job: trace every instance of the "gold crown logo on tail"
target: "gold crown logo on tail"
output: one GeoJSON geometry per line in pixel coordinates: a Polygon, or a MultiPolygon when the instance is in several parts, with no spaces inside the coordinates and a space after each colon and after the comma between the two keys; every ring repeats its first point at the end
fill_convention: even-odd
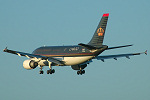
{"type": "Polygon", "coordinates": [[[104,31],[101,27],[97,30],[98,36],[103,36],[104,31]]]}

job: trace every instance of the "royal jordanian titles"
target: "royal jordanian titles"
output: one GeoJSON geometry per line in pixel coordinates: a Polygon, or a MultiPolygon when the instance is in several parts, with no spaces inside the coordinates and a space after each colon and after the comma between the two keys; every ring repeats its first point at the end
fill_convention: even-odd
{"type": "Polygon", "coordinates": [[[26,69],[35,69],[38,65],[40,68],[40,69],[39,73],[42,74],[45,72],[42,70],[44,66],[49,66],[49,69],[47,70],[47,74],[51,74],[55,73],[55,70],[51,67],[54,66],[72,66],[70,67],[74,70],[77,70],[77,74],[80,75],[85,74],[85,69],[89,63],[91,63],[93,59],[101,60],[103,63],[105,60],[106,59],[113,59],[117,60],[117,58],[124,57],[128,58],[131,56],[143,54],[147,54],[147,49],[145,52],[139,53],[118,54],[116,55],[107,55],[101,56],[100,54],[106,50],[108,50],[126,47],[133,46],[131,45],[126,45],[122,46],[110,47],[106,45],[103,45],[103,41],[106,29],[109,13],[105,13],[107,14],[103,14],[103,15],[92,38],[87,44],[81,43],[77,44],[79,45],[67,46],[46,46],[40,47],[36,49],[31,53],[26,53],[18,51],[10,50],[6,47],[3,51],[8,53],[15,54],[19,56],[24,56],[28,58],[28,60],[25,60],[23,63],[23,67],[26,69]]]}

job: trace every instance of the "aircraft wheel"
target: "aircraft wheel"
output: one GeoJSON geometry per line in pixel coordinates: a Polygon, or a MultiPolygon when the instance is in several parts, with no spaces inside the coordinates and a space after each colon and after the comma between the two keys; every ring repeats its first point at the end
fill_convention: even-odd
{"type": "Polygon", "coordinates": [[[81,71],[77,71],[77,75],[80,75],[85,74],[85,70],[79,70],[81,71]]]}
{"type": "Polygon", "coordinates": [[[77,75],[81,74],[79,73],[81,72],[77,71],[77,75]]]}
{"type": "Polygon", "coordinates": [[[47,70],[47,74],[49,74],[49,70],[47,70]]]}
{"type": "Polygon", "coordinates": [[[52,69],[52,73],[55,73],[55,71],[56,70],[52,69]]]}
{"type": "Polygon", "coordinates": [[[55,70],[53,69],[49,69],[51,70],[47,70],[47,74],[51,74],[55,73],[55,70]]]}
{"type": "Polygon", "coordinates": [[[42,69],[39,73],[39,74],[43,74],[44,72],[42,69]]]}
{"type": "Polygon", "coordinates": [[[49,73],[52,74],[54,72],[51,70],[49,70],[49,73]]]}
{"type": "Polygon", "coordinates": [[[85,74],[85,70],[82,70],[82,74],[85,74]]]}

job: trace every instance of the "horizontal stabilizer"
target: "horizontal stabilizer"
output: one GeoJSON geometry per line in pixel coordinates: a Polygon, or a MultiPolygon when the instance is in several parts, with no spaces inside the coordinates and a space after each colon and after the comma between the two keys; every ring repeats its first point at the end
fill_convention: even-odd
{"type": "Polygon", "coordinates": [[[121,48],[125,47],[134,46],[132,45],[125,45],[123,46],[119,46],[113,47],[109,47],[105,50],[114,49],[121,48]]]}
{"type": "Polygon", "coordinates": [[[100,60],[104,62],[105,59],[113,59],[117,60],[117,58],[125,57],[129,59],[130,59],[130,56],[141,55],[142,54],[146,54],[147,56],[147,50],[144,52],[139,53],[135,53],[123,54],[111,55],[99,56],[95,57],[95,59],[100,60]]]}

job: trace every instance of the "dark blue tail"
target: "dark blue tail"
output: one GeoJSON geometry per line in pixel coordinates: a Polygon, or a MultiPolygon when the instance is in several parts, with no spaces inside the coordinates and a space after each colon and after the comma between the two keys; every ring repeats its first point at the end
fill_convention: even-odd
{"type": "Polygon", "coordinates": [[[109,13],[105,14],[104,13],[99,24],[91,40],[88,44],[89,45],[90,45],[97,48],[102,47],[103,43],[103,41],[105,33],[106,28],[109,15],[109,13]]]}

